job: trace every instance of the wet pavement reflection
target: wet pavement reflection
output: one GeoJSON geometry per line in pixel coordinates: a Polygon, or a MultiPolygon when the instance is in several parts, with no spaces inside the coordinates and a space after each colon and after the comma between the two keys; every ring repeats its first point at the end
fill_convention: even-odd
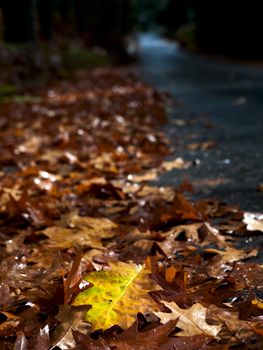
{"type": "Polygon", "coordinates": [[[166,129],[173,142],[175,155],[191,161],[194,165],[188,169],[174,170],[165,174],[158,180],[161,185],[177,185],[187,177],[196,189],[194,196],[198,198],[210,197],[217,198],[227,202],[240,205],[242,209],[249,211],[263,211],[263,193],[258,190],[259,186],[263,183],[263,144],[262,140],[263,130],[263,65],[226,60],[220,57],[207,57],[200,54],[192,53],[180,49],[175,43],[164,40],[154,34],[149,33],[140,36],[138,71],[143,80],[153,85],[159,89],[169,91],[177,103],[169,107],[170,122],[166,129]]]}

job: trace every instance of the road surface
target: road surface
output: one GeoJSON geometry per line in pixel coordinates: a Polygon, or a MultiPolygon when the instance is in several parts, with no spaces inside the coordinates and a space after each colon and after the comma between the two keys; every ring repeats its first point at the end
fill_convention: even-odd
{"type": "Polygon", "coordinates": [[[143,80],[162,90],[169,91],[177,104],[169,110],[170,123],[166,128],[174,147],[174,155],[181,156],[195,164],[187,170],[174,170],[162,176],[159,181],[162,185],[177,185],[187,177],[196,187],[195,198],[217,198],[232,204],[239,204],[243,210],[263,212],[263,193],[256,188],[263,182],[263,66],[249,63],[243,63],[227,60],[217,57],[209,57],[194,53],[187,52],[179,48],[176,43],[167,41],[154,34],[141,34],[139,41],[139,59],[137,68],[140,76],[143,80]],[[203,144],[204,150],[192,150],[202,142],[210,142],[203,144]]]}

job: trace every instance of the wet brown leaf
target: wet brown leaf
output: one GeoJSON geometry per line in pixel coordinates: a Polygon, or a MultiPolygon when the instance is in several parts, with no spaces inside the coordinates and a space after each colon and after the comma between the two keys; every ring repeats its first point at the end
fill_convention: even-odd
{"type": "Polygon", "coordinates": [[[221,325],[209,325],[206,321],[206,315],[207,309],[198,303],[194,304],[193,306],[188,309],[182,309],[178,307],[176,303],[173,302],[169,303],[164,301],[164,305],[172,312],[168,313],[160,312],[156,312],[155,315],[159,317],[162,323],[166,323],[172,320],[178,319],[177,326],[182,329],[177,335],[186,336],[191,336],[201,334],[208,336],[213,336],[213,337],[217,336],[221,329],[221,325]]]}
{"type": "Polygon", "coordinates": [[[75,341],[72,332],[73,330],[84,331],[88,329],[89,325],[84,321],[84,317],[85,313],[89,310],[91,306],[83,305],[84,306],[79,306],[61,305],[58,313],[55,318],[61,323],[58,325],[53,333],[51,340],[52,346],[57,346],[65,349],[65,347],[69,349],[75,347],[75,341]]]}
{"type": "Polygon", "coordinates": [[[72,214],[65,219],[67,223],[69,228],[65,228],[60,226],[56,226],[50,227],[38,233],[41,233],[50,238],[50,244],[58,248],[64,249],[69,248],[75,245],[86,247],[99,248],[103,247],[102,239],[109,239],[115,236],[115,234],[112,229],[116,227],[116,225],[108,219],[104,218],[80,217],[74,214],[72,214]]]}

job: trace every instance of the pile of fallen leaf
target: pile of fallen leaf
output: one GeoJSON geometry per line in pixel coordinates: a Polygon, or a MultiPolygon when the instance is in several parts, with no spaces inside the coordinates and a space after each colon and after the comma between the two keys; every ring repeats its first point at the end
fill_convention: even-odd
{"type": "Polygon", "coordinates": [[[153,180],[162,172],[189,166],[183,159],[166,160],[169,150],[169,143],[159,128],[166,119],[167,97],[134,79],[130,72],[108,69],[91,72],[74,82],[61,82],[37,98],[4,103],[0,107],[0,258],[0,348],[20,350],[75,349],[119,350],[220,349],[262,349],[263,342],[263,268],[252,260],[258,255],[258,249],[238,249],[236,243],[241,238],[245,241],[262,232],[263,216],[242,213],[238,208],[210,200],[201,200],[192,205],[182,192],[192,188],[186,181],[178,188],[150,186],[149,180],[153,180]]]}

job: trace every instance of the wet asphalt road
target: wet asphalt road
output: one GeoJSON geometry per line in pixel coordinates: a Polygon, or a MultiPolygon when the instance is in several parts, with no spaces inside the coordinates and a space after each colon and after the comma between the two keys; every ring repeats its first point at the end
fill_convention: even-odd
{"type": "Polygon", "coordinates": [[[217,198],[232,204],[239,204],[243,210],[263,212],[263,193],[257,190],[258,185],[263,182],[263,65],[228,61],[221,58],[209,57],[187,52],[179,48],[175,43],[166,41],[153,34],[145,34],[140,37],[139,61],[137,68],[140,76],[143,80],[162,90],[169,91],[177,103],[169,111],[170,123],[166,128],[174,147],[174,154],[197,164],[186,170],[175,170],[165,174],[160,178],[159,183],[163,185],[177,185],[187,178],[196,186],[195,198],[217,198]],[[207,141],[215,141],[215,146],[210,149],[200,150],[190,150],[188,144],[194,145],[207,141]]]}

